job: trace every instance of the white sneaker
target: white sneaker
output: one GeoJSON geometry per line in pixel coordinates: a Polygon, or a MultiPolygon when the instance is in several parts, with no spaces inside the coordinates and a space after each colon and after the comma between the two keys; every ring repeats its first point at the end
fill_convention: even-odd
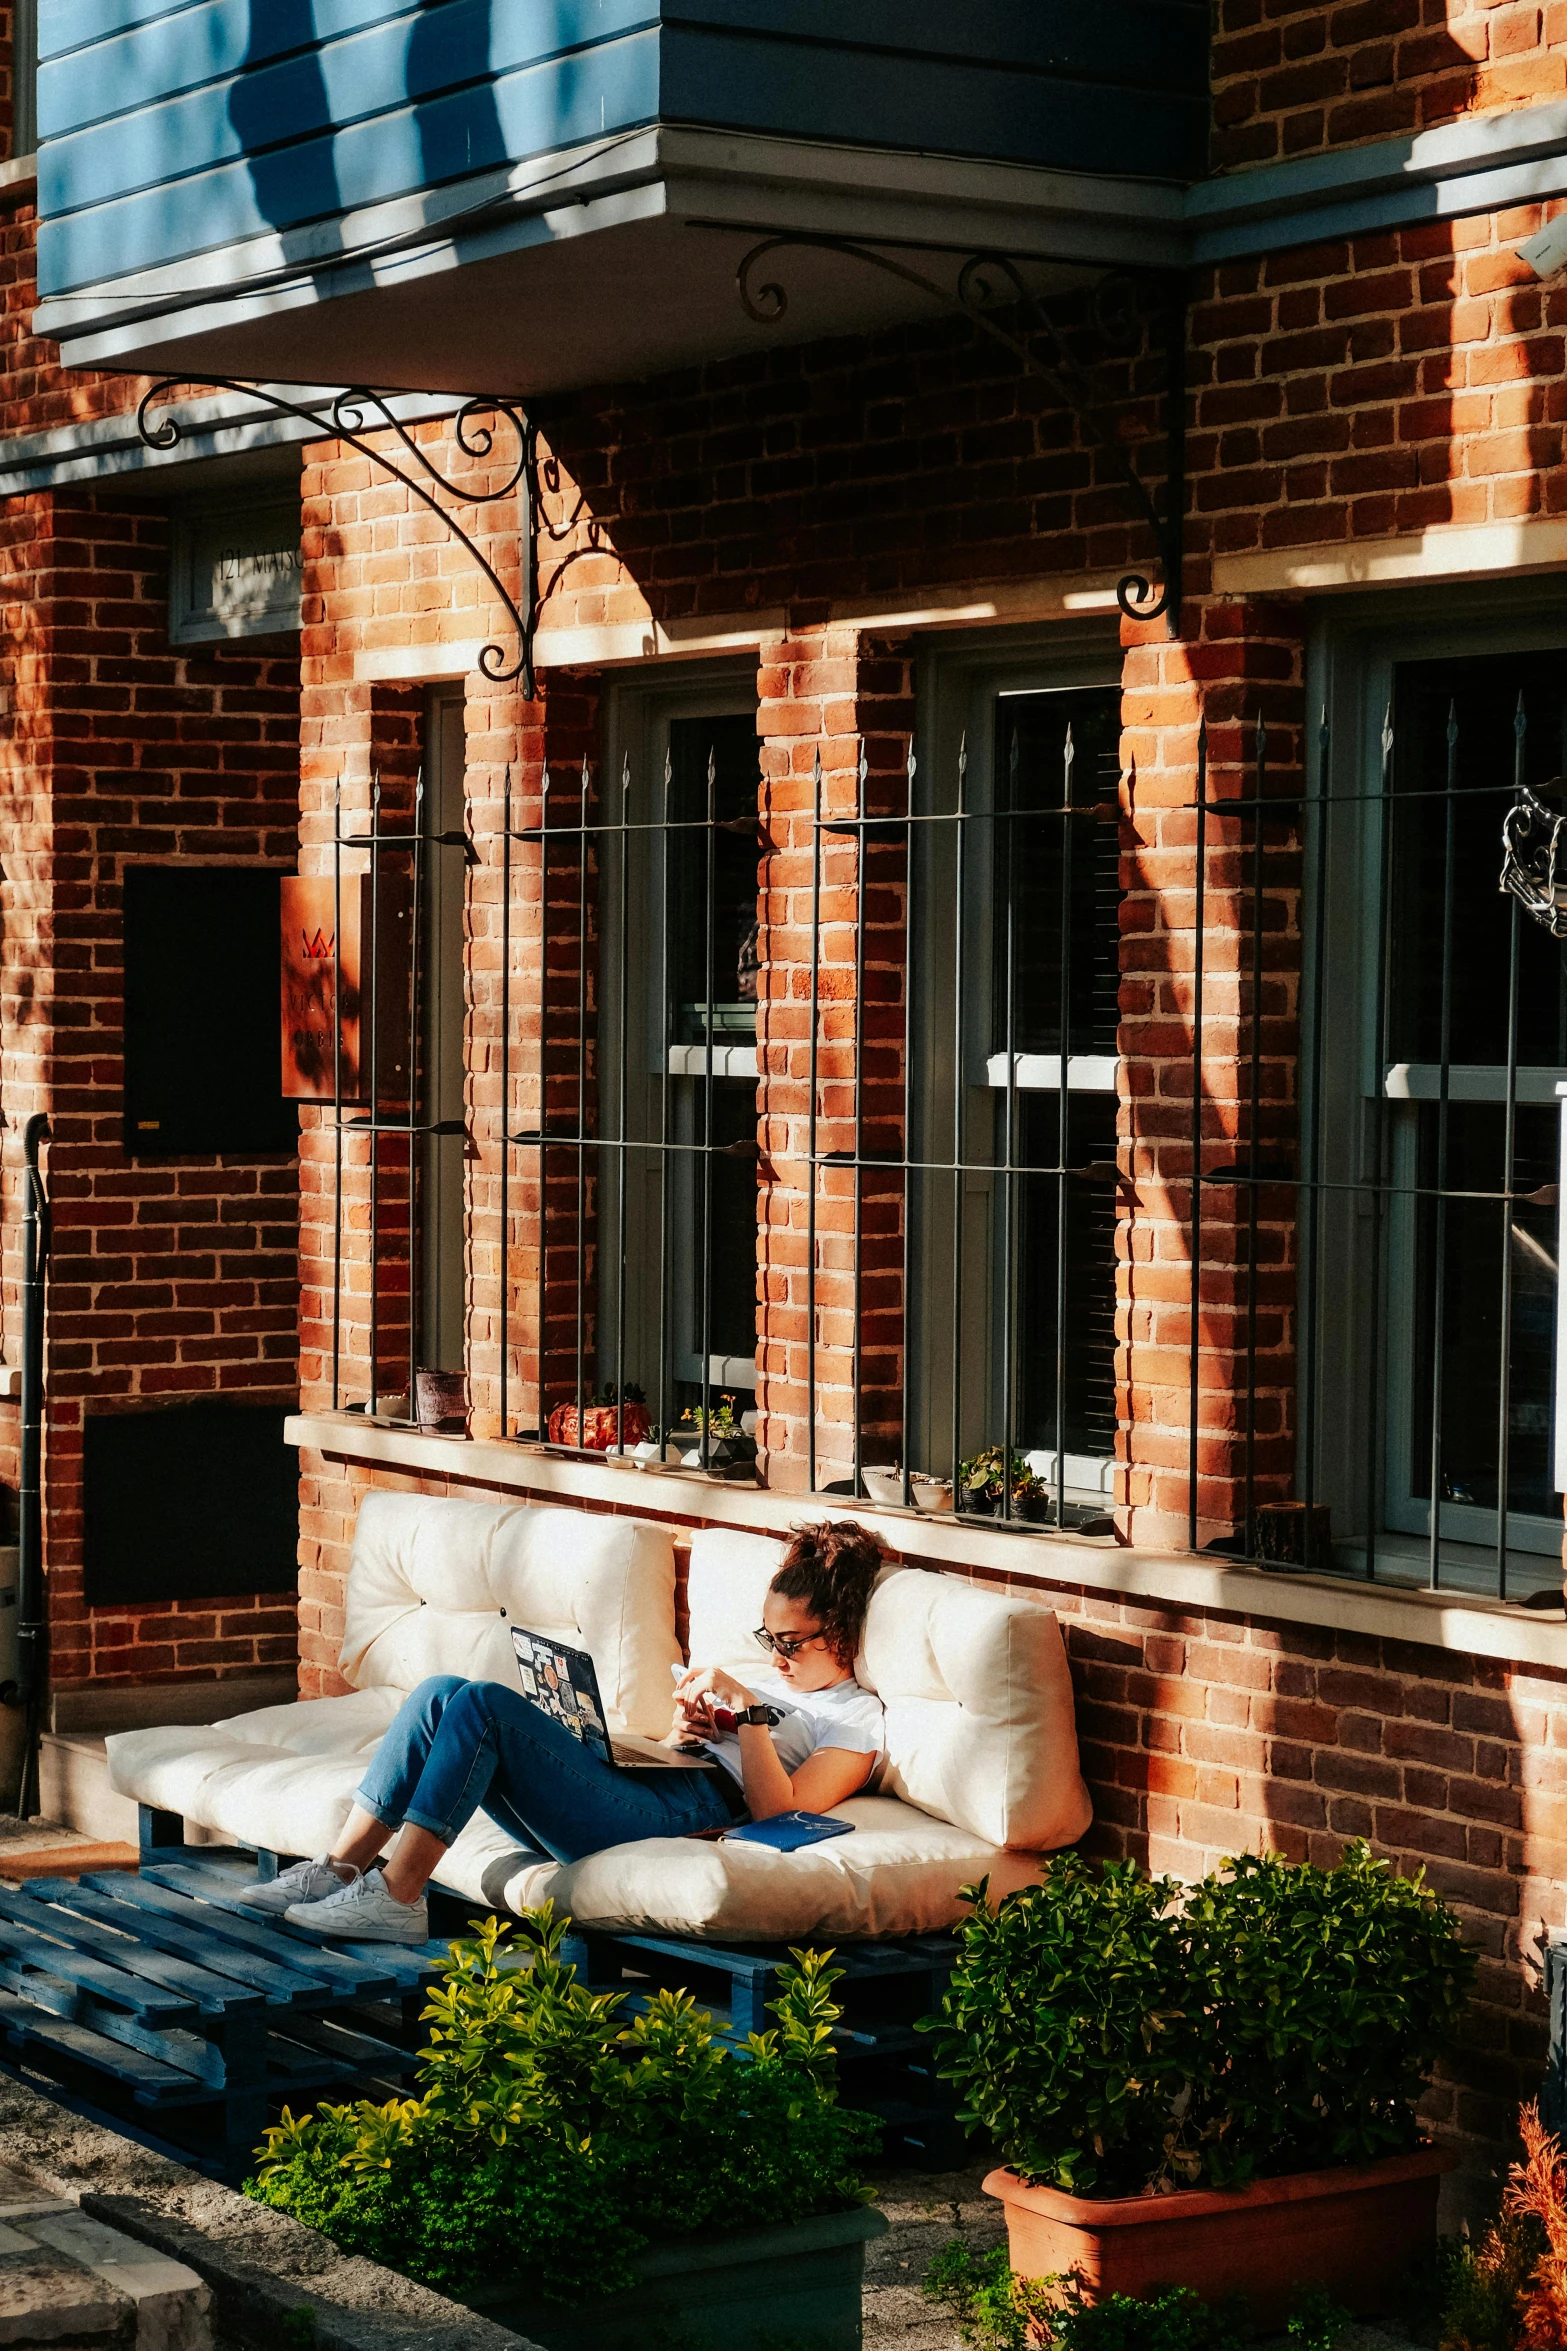
{"type": "Polygon", "coordinates": [[[269,1881],[259,1881],[243,1889],[238,1898],[251,1908],[263,1914],[282,1916],[292,1904],[317,1901],[340,1889],[357,1874],[351,1865],[333,1863],[325,1856],[296,1862],[269,1881]]]}
{"type": "Polygon", "coordinates": [[[283,1914],[288,1924],[344,1940],[415,1944],[429,1940],[427,1905],[423,1897],[409,1904],[392,1897],[378,1868],[336,1888],[321,1899],[294,1902],[283,1914]]]}

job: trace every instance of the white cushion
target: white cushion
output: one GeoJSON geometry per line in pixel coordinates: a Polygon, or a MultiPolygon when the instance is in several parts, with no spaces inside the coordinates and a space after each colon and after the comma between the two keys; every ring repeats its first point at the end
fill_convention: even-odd
{"type": "Polygon", "coordinates": [[[564,1867],[515,1859],[508,1875],[503,1857],[466,1831],[445,1858],[439,1881],[453,1889],[516,1910],[550,1898],[582,1927],[624,1932],[655,1931],[743,1942],[889,1938],[950,1928],[966,1914],[959,1889],[988,1875],[994,1898],[1039,1878],[1040,1856],[999,1851],[964,1831],[891,1799],[859,1796],[838,1808],[838,1816],[854,1822],[854,1833],[785,1855],[748,1842],[656,1839],[611,1848],[564,1867]]]}
{"type": "MultiPolygon", "coordinates": [[[[887,1763],[877,1783],[879,1793],[896,1795],[996,1846],[1046,1851],[1076,1840],[1090,1823],[1091,1804],[1079,1767],[1069,1671],[1055,1613],[1022,1593],[999,1593],[952,1575],[903,1567],[881,1577],[872,1596],[857,1673],[886,1706],[887,1763]]],[[[692,1533],[689,1602],[692,1658],[754,1672],[761,1654],[753,1638],[768,1586],[785,1553],[781,1542],[702,1528],[692,1533]]]]}
{"type": "Polygon", "coordinates": [[[318,1854],[328,1849],[339,1833],[365,1770],[401,1700],[398,1692],[378,1687],[336,1698],[271,1708],[211,1725],[147,1728],[113,1735],[106,1741],[110,1784],[121,1794],[220,1832],[232,1842],[293,1854],[318,1854]]]}
{"type": "Polygon", "coordinates": [[[370,1493],[360,1505],[347,1586],[341,1672],[357,1688],[380,1683],[405,1693],[434,1673],[520,1686],[509,1629],[515,1623],[587,1649],[594,1659],[610,1727],[662,1738],[672,1719],[672,1665],[680,1660],[674,1617],[674,1560],[670,1531],[626,1518],[554,1508],[486,1504],[438,1497],[370,1493]]]}
{"type": "MultiPolygon", "coordinates": [[[[958,1890],[988,1874],[995,1897],[1038,1877],[1037,1855],[999,1851],[968,1832],[890,1798],[851,1799],[838,1813],[855,1823],[854,1834],[784,1856],[754,1845],[667,1837],[616,1847],[567,1866],[534,1860],[481,1811],[462,1833],[436,1873],[438,1884],[487,1908],[517,1910],[551,1898],[586,1929],[675,1932],[739,1940],[888,1937],[951,1927],[965,1914],[958,1890]]],[[[215,1725],[138,1730],[108,1740],[110,1780],[118,1792],[205,1825],[233,1841],[290,1854],[325,1851],[334,1840],[398,1700],[394,1692],[380,1689],[264,1710],[215,1725]]]]}

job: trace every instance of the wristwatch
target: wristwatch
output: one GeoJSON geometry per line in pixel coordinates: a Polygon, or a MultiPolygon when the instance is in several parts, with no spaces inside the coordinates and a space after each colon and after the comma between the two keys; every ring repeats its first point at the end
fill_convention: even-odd
{"type": "Polygon", "coordinates": [[[764,1703],[754,1702],[742,1710],[717,1705],[711,1709],[713,1724],[725,1736],[743,1726],[772,1727],[782,1718],[778,1710],[764,1703]]]}

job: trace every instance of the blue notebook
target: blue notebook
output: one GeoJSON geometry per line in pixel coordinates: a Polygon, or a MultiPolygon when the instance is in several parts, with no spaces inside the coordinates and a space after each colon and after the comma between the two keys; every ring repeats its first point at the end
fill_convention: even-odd
{"type": "Polygon", "coordinates": [[[750,1841],[784,1852],[791,1851],[852,1832],[854,1823],[804,1811],[792,1811],[758,1822],[748,1822],[727,1831],[727,1841],[750,1841]]]}

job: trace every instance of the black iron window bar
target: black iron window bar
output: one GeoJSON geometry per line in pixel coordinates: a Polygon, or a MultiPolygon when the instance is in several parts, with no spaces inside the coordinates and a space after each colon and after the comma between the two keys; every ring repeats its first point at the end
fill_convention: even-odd
{"type": "MultiPolygon", "coordinates": [[[[422,767],[413,780],[411,811],[399,826],[383,827],[381,777],[372,777],[368,830],[344,832],[341,783],[333,794],[333,1092],[330,1104],[333,1133],[332,1409],[343,1409],[344,1139],[364,1138],[368,1145],[368,1394],[345,1408],[394,1424],[417,1424],[417,1377],[420,1348],[423,1139],[466,1132],[463,1120],[430,1120],[422,1114],[427,1085],[424,1057],[425,974],[422,927],[427,852],[434,846],[469,848],[464,832],[426,835],[422,767]],[[391,1139],[402,1145],[407,1377],[401,1395],[382,1385],[384,1144],[391,1139]],[[345,1095],[344,1030],[348,1015],[343,968],[344,852],[364,861],[366,919],[359,924],[358,1071],[351,1095],[345,1095]],[[396,895],[406,909],[406,946],[394,953],[387,986],[388,921],[398,880],[406,884],[396,895]],[[388,1031],[394,1019],[400,1057],[388,1066],[388,1031]],[[402,999],[393,1014],[392,986],[402,999]]],[[[358,867],[345,878],[357,888],[358,867]]]]}

